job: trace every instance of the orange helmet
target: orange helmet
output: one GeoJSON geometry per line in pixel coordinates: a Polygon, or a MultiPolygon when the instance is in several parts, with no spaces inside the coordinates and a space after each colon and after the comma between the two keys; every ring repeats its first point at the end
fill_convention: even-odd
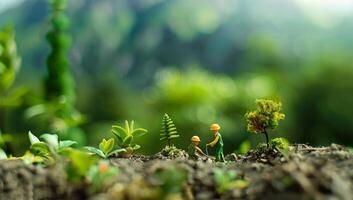
{"type": "Polygon", "coordinates": [[[220,124],[215,124],[217,123],[213,124],[212,124],[210,128],[210,130],[214,130],[217,131],[221,129],[222,128],[218,125],[220,124]]]}
{"type": "Polygon", "coordinates": [[[192,136],[191,139],[192,142],[200,142],[200,138],[197,136],[192,136]]]}

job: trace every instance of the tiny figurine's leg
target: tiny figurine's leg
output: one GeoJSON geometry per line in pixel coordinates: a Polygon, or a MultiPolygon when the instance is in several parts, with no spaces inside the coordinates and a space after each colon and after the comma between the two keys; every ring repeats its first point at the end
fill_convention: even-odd
{"type": "Polygon", "coordinates": [[[221,156],[222,162],[226,162],[225,161],[223,150],[222,149],[221,156]]]}
{"type": "Polygon", "coordinates": [[[216,161],[221,161],[221,149],[220,148],[216,148],[216,161]]]}

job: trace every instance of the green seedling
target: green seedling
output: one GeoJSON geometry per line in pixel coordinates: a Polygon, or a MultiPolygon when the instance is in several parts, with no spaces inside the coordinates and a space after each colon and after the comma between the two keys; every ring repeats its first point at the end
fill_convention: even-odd
{"type": "Polygon", "coordinates": [[[278,150],[288,161],[289,155],[289,143],[287,139],[283,138],[275,138],[270,141],[270,145],[272,148],[278,150]]]}
{"type": "Polygon", "coordinates": [[[136,150],[140,148],[140,145],[134,144],[133,141],[134,138],[140,137],[146,134],[148,130],[141,128],[134,128],[134,120],[129,123],[126,119],[125,124],[125,128],[122,127],[117,125],[113,125],[111,130],[112,134],[116,136],[120,150],[116,150],[116,153],[120,153],[119,154],[124,157],[129,157],[136,150]]]}
{"type": "Polygon", "coordinates": [[[248,181],[238,178],[236,172],[232,170],[230,171],[225,171],[221,169],[217,168],[215,169],[214,170],[214,176],[217,187],[217,192],[221,194],[229,190],[236,189],[242,189],[248,187],[249,183],[248,181]]]}
{"type": "Polygon", "coordinates": [[[28,134],[31,145],[30,147],[30,151],[33,155],[41,157],[45,159],[50,160],[54,157],[60,154],[68,148],[75,144],[77,143],[74,141],[68,140],[60,141],[58,140],[58,136],[55,134],[44,134],[40,136],[44,141],[44,142],[39,140],[36,136],[29,131],[28,134]]]}
{"type": "Polygon", "coordinates": [[[12,160],[17,160],[19,159],[23,161],[26,165],[39,164],[43,164],[49,160],[51,160],[51,158],[46,158],[41,156],[35,155],[29,151],[26,151],[24,155],[20,157],[10,157],[7,159],[12,160]]]}
{"type": "Polygon", "coordinates": [[[120,148],[114,150],[114,139],[112,138],[107,140],[106,139],[102,139],[101,143],[99,144],[99,148],[91,147],[85,147],[87,150],[93,153],[94,153],[102,158],[108,158],[111,156],[125,151],[125,149],[120,148]]]}
{"type": "Polygon", "coordinates": [[[271,100],[261,99],[257,99],[259,100],[256,100],[257,109],[255,111],[247,112],[245,115],[248,124],[246,129],[250,132],[258,134],[264,134],[266,137],[266,142],[268,148],[269,146],[269,142],[268,131],[271,130],[275,129],[279,124],[279,120],[284,120],[285,116],[282,112],[281,114],[282,104],[279,102],[275,102],[271,100]]]}
{"type": "Polygon", "coordinates": [[[117,168],[110,166],[109,162],[101,160],[98,164],[94,165],[92,165],[88,172],[87,177],[91,184],[89,189],[91,193],[95,193],[102,190],[105,186],[109,185],[111,181],[113,181],[115,176],[117,175],[119,171],[117,168]]]}
{"type": "Polygon", "coordinates": [[[180,135],[178,135],[177,130],[174,123],[168,115],[168,114],[165,113],[162,122],[162,127],[160,136],[160,140],[167,140],[167,146],[171,146],[172,145],[171,141],[172,139],[180,137],[180,135]]]}

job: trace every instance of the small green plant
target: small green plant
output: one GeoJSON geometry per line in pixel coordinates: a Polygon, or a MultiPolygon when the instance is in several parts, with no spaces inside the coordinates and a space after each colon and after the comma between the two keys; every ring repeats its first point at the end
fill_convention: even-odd
{"type": "Polygon", "coordinates": [[[121,149],[119,153],[124,157],[129,157],[133,152],[134,151],[140,148],[140,145],[134,144],[133,141],[134,138],[140,137],[146,134],[148,130],[141,128],[134,128],[134,122],[133,120],[129,123],[126,119],[125,123],[125,127],[124,128],[120,126],[116,125],[113,125],[111,131],[116,137],[118,142],[118,145],[121,149]]]}
{"type": "Polygon", "coordinates": [[[259,100],[256,100],[257,109],[255,111],[247,112],[245,115],[248,124],[246,129],[250,132],[258,134],[258,133],[263,134],[266,136],[266,142],[268,148],[269,146],[268,130],[272,130],[276,128],[279,124],[279,120],[281,120],[285,118],[285,114],[281,113],[282,105],[280,102],[275,102],[271,100],[261,99],[257,99],[259,100]]]}
{"type": "Polygon", "coordinates": [[[275,138],[270,141],[270,145],[272,148],[278,150],[287,160],[289,157],[289,143],[287,139],[283,138],[275,138]]]}
{"type": "Polygon", "coordinates": [[[48,160],[52,160],[53,158],[54,157],[60,154],[68,148],[75,144],[77,143],[74,141],[68,140],[60,141],[58,140],[58,136],[55,134],[44,134],[40,136],[44,141],[45,142],[40,141],[36,136],[29,131],[28,134],[31,145],[30,146],[30,152],[34,154],[33,155],[41,157],[48,160]]]}
{"type": "Polygon", "coordinates": [[[114,139],[112,138],[107,140],[106,139],[102,139],[101,143],[99,144],[99,148],[91,147],[87,146],[86,149],[91,152],[94,153],[102,158],[107,158],[115,154],[125,151],[126,150],[121,148],[114,150],[114,139]]]}
{"type": "Polygon", "coordinates": [[[246,188],[249,184],[249,182],[245,180],[241,179],[238,178],[236,172],[232,170],[230,171],[225,171],[219,168],[215,168],[217,169],[214,169],[214,177],[216,182],[217,188],[217,192],[221,194],[229,190],[236,189],[241,189],[246,188]]]}
{"type": "Polygon", "coordinates": [[[160,140],[167,140],[167,146],[171,146],[172,145],[171,140],[175,138],[177,138],[181,135],[178,135],[176,127],[174,123],[171,119],[168,114],[165,113],[163,117],[162,123],[162,127],[160,136],[160,140]]]}

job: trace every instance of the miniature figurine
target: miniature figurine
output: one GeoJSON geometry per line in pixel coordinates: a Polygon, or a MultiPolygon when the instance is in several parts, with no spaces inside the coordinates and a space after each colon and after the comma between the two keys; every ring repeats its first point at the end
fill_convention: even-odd
{"type": "Polygon", "coordinates": [[[191,158],[196,159],[200,158],[202,156],[207,156],[198,146],[200,142],[200,138],[197,136],[192,136],[191,139],[191,143],[188,147],[188,153],[191,158]]]}
{"type": "Polygon", "coordinates": [[[225,161],[223,151],[223,142],[221,134],[217,131],[219,131],[221,127],[217,124],[212,124],[210,128],[210,130],[214,133],[215,139],[210,143],[206,145],[206,149],[207,147],[208,146],[215,147],[216,153],[216,161],[220,161],[224,162],[225,161]]]}

